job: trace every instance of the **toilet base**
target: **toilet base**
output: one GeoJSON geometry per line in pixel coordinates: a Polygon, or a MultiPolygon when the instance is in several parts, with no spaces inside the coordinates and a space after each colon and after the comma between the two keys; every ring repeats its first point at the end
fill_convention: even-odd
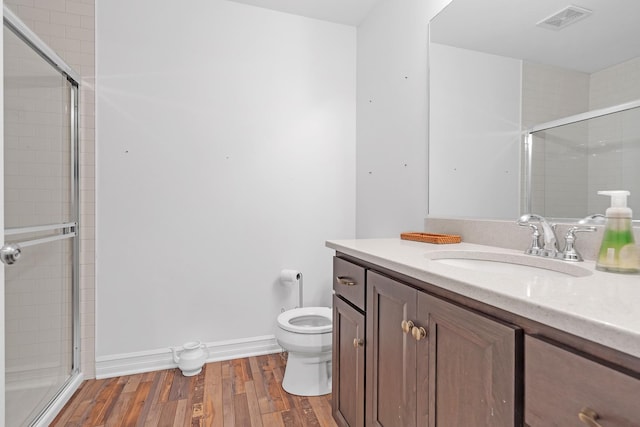
{"type": "Polygon", "coordinates": [[[332,373],[331,356],[331,352],[327,352],[318,354],[309,354],[289,352],[282,385],[283,389],[290,394],[302,396],[318,396],[331,393],[331,377],[332,373]]]}

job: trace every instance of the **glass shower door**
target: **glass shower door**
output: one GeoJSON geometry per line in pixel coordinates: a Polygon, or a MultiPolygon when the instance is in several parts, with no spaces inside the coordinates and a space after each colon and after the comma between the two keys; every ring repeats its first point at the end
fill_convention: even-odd
{"type": "Polygon", "coordinates": [[[5,272],[5,356],[6,424],[13,426],[31,425],[46,410],[77,371],[77,351],[74,344],[76,303],[77,257],[76,159],[75,110],[77,90],[67,77],[5,25],[4,30],[4,117],[5,245],[0,253],[6,265],[5,272]]]}

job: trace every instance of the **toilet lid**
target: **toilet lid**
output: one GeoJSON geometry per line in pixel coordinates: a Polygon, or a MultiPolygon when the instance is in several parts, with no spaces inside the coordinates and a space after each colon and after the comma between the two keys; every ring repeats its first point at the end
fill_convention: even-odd
{"type": "Polygon", "coordinates": [[[304,307],[286,311],[280,314],[277,319],[279,327],[290,332],[313,334],[331,332],[332,328],[332,312],[330,308],[326,307],[304,307]]]}

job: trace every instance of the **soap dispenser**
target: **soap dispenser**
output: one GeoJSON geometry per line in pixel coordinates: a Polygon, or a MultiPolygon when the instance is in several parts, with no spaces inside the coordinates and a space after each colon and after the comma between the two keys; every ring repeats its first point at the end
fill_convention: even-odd
{"type": "Polygon", "coordinates": [[[611,207],[608,208],[605,215],[606,219],[603,238],[596,265],[596,269],[603,271],[622,273],[636,273],[640,272],[640,257],[635,242],[631,223],[632,219],[632,213],[631,209],[627,207],[627,197],[631,193],[628,191],[598,191],[598,195],[607,195],[611,197],[611,207]]]}

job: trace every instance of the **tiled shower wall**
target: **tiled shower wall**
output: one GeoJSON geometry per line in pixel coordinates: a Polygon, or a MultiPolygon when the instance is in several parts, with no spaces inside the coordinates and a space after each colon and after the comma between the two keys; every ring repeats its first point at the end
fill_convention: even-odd
{"type": "Polygon", "coordinates": [[[86,378],[95,377],[95,96],[94,92],[95,72],[95,0],[5,0],[5,4],[46,43],[75,70],[81,75],[79,103],[80,107],[80,148],[80,308],[81,340],[81,368],[86,378]]]}
{"type": "Polygon", "coordinates": [[[596,109],[640,99],[640,57],[639,57],[591,74],[590,79],[590,89],[589,106],[591,110],[596,109]]]}
{"type": "MultiPolygon", "coordinates": [[[[538,124],[587,111],[589,100],[589,74],[547,65],[524,62],[523,67],[522,87],[523,85],[522,128],[526,129],[538,124]]],[[[553,217],[574,217],[582,215],[574,212],[583,212],[587,197],[567,197],[565,189],[558,186],[557,182],[575,179],[579,175],[570,171],[577,169],[581,169],[586,162],[585,154],[566,147],[561,144],[552,147],[541,138],[535,138],[533,142],[534,158],[550,157],[543,163],[536,163],[536,167],[532,171],[533,192],[532,197],[532,211],[547,216],[549,207],[560,208],[553,217]]]]}
{"type": "MultiPolygon", "coordinates": [[[[588,143],[590,150],[589,162],[588,201],[589,212],[602,213],[610,204],[610,198],[597,195],[597,190],[630,190],[632,195],[628,205],[633,209],[635,219],[640,216],[640,145],[640,110],[634,109],[629,111],[590,121],[588,143]]],[[[636,58],[592,74],[590,81],[590,109],[597,109],[640,99],[640,58],[636,58]]]]}
{"type": "MultiPolygon", "coordinates": [[[[614,117],[610,120],[594,120],[583,126],[574,125],[569,129],[555,129],[552,137],[539,137],[534,140],[534,157],[547,159],[543,162],[537,163],[532,174],[534,188],[532,210],[544,215],[573,218],[582,216],[588,213],[603,213],[609,203],[607,198],[597,195],[597,190],[610,189],[627,189],[632,191],[632,195],[640,196],[637,166],[640,162],[640,127],[632,120],[614,117]]],[[[592,74],[588,74],[525,62],[523,69],[523,128],[579,113],[640,99],[640,57],[592,74]]]]}

